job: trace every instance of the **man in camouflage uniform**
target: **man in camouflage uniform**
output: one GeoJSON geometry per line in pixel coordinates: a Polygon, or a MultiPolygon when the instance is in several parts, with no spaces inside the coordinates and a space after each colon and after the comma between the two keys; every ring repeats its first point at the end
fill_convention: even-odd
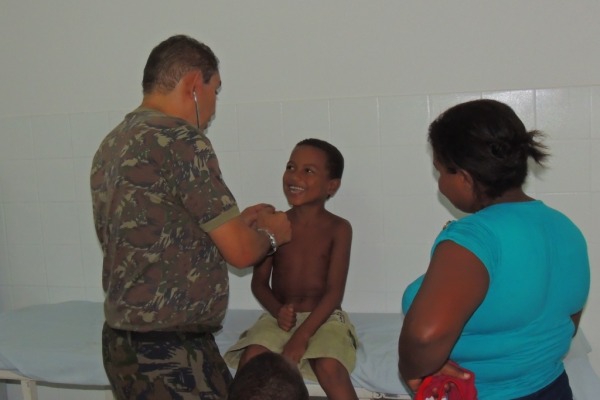
{"type": "Polygon", "coordinates": [[[261,204],[239,211],[236,201],[224,182],[211,144],[204,132],[215,112],[217,94],[221,84],[217,59],[209,47],[187,36],[179,35],[167,39],[152,50],[144,70],[142,105],[126,117],[102,142],[94,158],[91,171],[91,184],[95,227],[104,255],[102,281],[105,293],[105,319],[102,340],[104,365],[116,399],[225,399],[232,378],[218,350],[212,333],[220,329],[227,308],[229,287],[226,262],[240,268],[255,264],[276,247],[291,240],[291,229],[285,213],[277,212],[270,206],[261,204]]]}

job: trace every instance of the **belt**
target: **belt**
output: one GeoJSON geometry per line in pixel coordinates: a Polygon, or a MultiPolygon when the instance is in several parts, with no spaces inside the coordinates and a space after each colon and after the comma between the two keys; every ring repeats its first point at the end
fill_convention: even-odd
{"type": "Polygon", "coordinates": [[[118,335],[130,338],[130,340],[141,341],[145,341],[154,342],[175,340],[178,341],[191,340],[205,338],[212,338],[212,333],[208,331],[202,332],[172,331],[150,331],[144,332],[123,330],[111,328],[118,335]]]}

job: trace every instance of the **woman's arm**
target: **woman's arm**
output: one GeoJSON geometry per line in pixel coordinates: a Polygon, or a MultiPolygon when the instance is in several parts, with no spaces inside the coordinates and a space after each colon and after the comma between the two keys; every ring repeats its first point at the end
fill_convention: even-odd
{"type": "Polygon", "coordinates": [[[418,379],[438,371],[446,362],[467,321],[485,298],[489,284],[489,276],[486,268],[476,256],[465,248],[451,241],[443,241],[436,247],[421,287],[405,317],[399,339],[399,368],[402,378],[406,381],[418,379]]]}

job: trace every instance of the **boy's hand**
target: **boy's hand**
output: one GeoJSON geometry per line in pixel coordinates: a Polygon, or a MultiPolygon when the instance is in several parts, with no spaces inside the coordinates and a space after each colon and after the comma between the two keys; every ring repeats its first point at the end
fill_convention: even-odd
{"type": "Polygon", "coordinates": [[[308,342],[299,338],[299,337],[293,335],[290,339],[284,346],[282,351],[282,355],[292,360],[297,365],[306,351],[308,344],[308,342]]]}
{"type": "Polygon", "coordinates": [[[291,330],[296,324],[296,315],[293,304],[284,304],[279,310],[277,318],[278,326],[283,330],[287,332],[291,330]]]}

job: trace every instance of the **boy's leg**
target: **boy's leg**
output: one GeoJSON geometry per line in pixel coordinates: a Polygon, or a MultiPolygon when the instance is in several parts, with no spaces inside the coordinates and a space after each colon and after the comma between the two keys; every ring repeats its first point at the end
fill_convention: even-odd
{"type": "Polygon", "coordinates": [[[144,334],[138,335],[123,331],[115,330],[105,325],[103,330],[102,345],[104,366],[116,399],[121,400],[150,400],[154,399],[169,400],[223,400],[227,398],[227,392],[232,379],[230,372],[220,355],[219,350],[211,334],[205,334],[197,337],[179,336],[159,340],[145,339],[144,334]]]}
{"type": "Polygon", "coordinates": [[[241,334],[237,342],[226,351],[223,356],[230,368],[235,369],[239,369],[252,358],[266,351],[270,351],[280,353],[291,334],[278,327],[277,320],[268,313],[263,313],[253,325],[241,334]]]}
{"type": "Polygon", "coordinates": [[[350,379],[350,376],[347,370],[338,360],[330,358],[318,358],[310,360],[311,365],[317,377],[319,383],[330,400],[357,400],[358,398],[355,390],[350,379]]]}

